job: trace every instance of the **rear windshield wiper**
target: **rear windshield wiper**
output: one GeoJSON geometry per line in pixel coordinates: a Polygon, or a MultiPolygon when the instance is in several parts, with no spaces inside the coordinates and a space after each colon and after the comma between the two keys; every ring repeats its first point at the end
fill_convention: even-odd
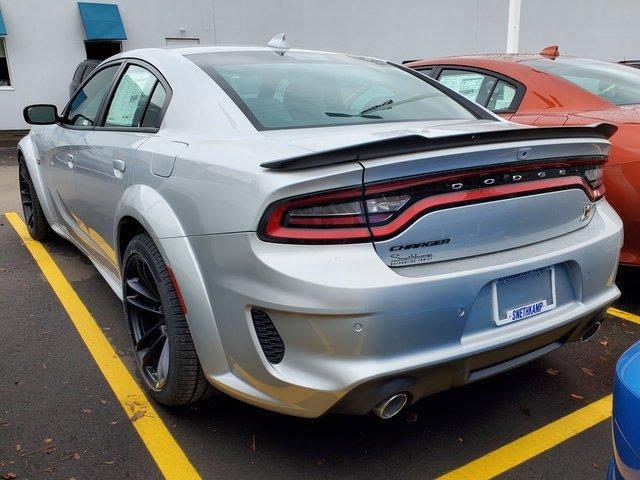
{"type": "Polygon", "coordinates": [[[339,112],[325,112],[326,116],[337,117],[359,117],[380,119],[383,117],[368,115],[371,112],[389,109],[399,105],[410,103],[421,100],[433,95],[431,94],[423,94],[398,101],[394,101],[393,98],[367,108],[356,114],[343,113],[339,112]]]}

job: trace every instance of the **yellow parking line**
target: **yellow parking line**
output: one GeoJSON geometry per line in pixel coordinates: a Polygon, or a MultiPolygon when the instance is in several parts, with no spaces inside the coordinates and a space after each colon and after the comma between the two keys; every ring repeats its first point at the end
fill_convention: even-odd
{"type": "Polygon", "coordinates": [[[182,480],[201,479],[198,473],[169,431],[117,354],[83,303],[43,245],[30,237],[23,221],[15,212],[10,212],[5,215],[22,240],[54,291],[98,366],[133,425],[164,477],[169,480],[177,479],[182,480]]]}
{"type": "Polygon", "coordinates": [[[607,309],[607,313],[613,316],[639,324],[640,324],[640,316],[611,307],[607,309]]]}
{"type": "Polygon", "coordinates": [[[510,443],[442,476],[437,480],[460,480],[465,479],[482,480],[491,479],[552,448],[572,437],[579,434],[605,420],[611,416],[612,396],[609,395],[534,431],[510,443]]]}

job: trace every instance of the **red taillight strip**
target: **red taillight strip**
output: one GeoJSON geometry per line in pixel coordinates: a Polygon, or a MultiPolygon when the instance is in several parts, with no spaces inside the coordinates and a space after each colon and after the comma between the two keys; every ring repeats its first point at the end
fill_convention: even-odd
{"type": "Polygon", "coordinates": [[[392,221],[386,225],[370,227],[374,241],[394,236],[409,226],[416,218],[421,217],[433,210],[473,203],[477,203],[522,195],[543,193],[551,191],[573,188],[581,188],[592,201],[601,196],[600,190],[592,190],[584,180],[579,177],[564,177],[543,180],[526,182],[519,184],[510,184],[442,194],[424,198],[413,204],[392,221]]]}

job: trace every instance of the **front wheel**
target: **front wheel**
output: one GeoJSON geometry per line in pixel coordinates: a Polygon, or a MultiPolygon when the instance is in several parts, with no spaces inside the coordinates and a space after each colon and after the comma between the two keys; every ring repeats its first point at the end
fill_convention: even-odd
{"type": "Polygon", "coordinates": [[[133,348],[139,371],[152,397],[161,404],[174,406],[188,404],[202,399],[209,395],[213,390],[203,374],[183,310],[170,273],[153,239],[147,234],[139,234],[131,240],[125,251],[123,265],[123,290],[124,312],[130,328],[133,348]]]}

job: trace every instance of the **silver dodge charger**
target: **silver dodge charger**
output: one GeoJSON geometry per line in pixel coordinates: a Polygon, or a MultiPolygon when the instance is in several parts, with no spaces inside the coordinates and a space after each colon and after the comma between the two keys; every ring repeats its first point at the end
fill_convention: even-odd
{"type": "Polygon", "coordinates": [[[140,376],[154,400],[166,405],[188,404],[219,390],[250,404],[290,415],[314,417],[333,412],[391,417],[422,397],[514,368],[570,342],[591,338],[599,326],[607,306],[620,295],[614,281],[622,239],[620,219],[603,197],[602,171],[615,127],[607,124],[560,128],[526,128],[504,121],[429,78],[390,62],[366,57],[292,49],[281,38],[265,47],[205,47],[137,50],[114,56],[95,69],[59,114],[54,105],[35,104],[24,109],[25,120],[35,126],[19,144],[19,184],[25,218],[31,237],[41,241],[53,232],[71,241],[88,257],[122,300],[140,376]]]}

